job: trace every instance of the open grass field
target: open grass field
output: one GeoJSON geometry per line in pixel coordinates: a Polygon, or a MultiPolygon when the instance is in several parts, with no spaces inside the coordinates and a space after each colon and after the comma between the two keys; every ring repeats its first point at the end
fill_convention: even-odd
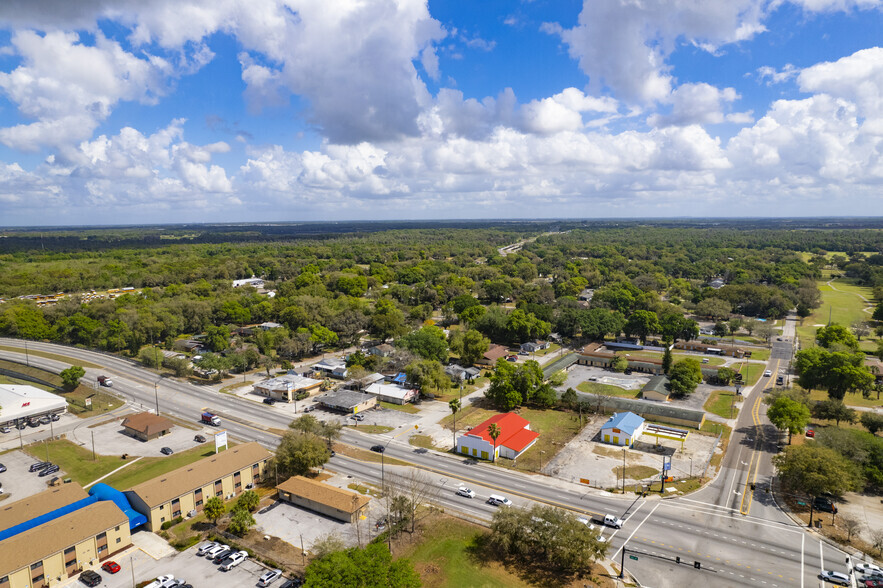
{"type": "Polygon", "coordinates": [[[48,460],[60,466],[65,473],[66,477],[81,485],[87,484],[116,469],[128,462],[117,456],[109,456],[96,454],[96,460],[92,460],[92,451],[66,440],[57,440],[55,441],[42,442],[26,446],[25,451],[39,461],[47,460],[47,448],[48,450],[48,460]]]}
{"type": "Polygon", "coordinates": [[[742,363],[731,366],[743,375],[743,384],[747,386],[754,385],[758,380],[765,369],[765,365],[761,364],[742,362],[742,363]]]}
{"type": "MultiPolygon", "coordinates": [[[[883,407],[883,396],[878,400],[876,392],[872,392],[871,397],[866,399],[859,393],[847,393],[843,400],[847,406],[862,407],[883,407]]],[[[823,390],[813,390],[810,394],[811,400],[815,401],[828,400],[827,392],[823,390]]]]}
{"type": "Polygon", "coordinates": [[[711,394],[703,407],[706,411],[728,419],[737,417],[739,412],[738,408],[734,408],[734,402],[737,398],[734,390],[714,390],[711,394]]]}
{"type": "Polygon", "coordinates": [[[640,397],[640,390],[629,390],[616,386],[594,382],[584,381],[577,386],[577,391],[588,393],[607,396],[612,396],[628,398],[636,398],[640,397]]]}
{"type": "Polygon", "coordinates": [[[479,540],[487,531],[483,528],[476,525],[445,516],[426,519],[421,541],[406,546],[396,554],[410,559],[421,577],[422,585],[427,588],[457,588],[463,586],[479,588],[516,588],[533,586],[512,573],[508,572],[502,565],[486,561],[476,556],[479,540]]]}
{"type": "Polygon", "coordinates": [[[847,327],[857,320],[869,320],[871,315],[863,310],[872,304],[863,300],[862,296],[871,302],[873,294],[870,288],[860,286],[846,279],[837,279],[832,281],[830,286],[824,281],[817,282],[822,298],[822,304],[797,327],[797,334],[803,348],[810,346],[815,342],[816,325],[827,325],[830,317],[830,322],[839,324],[847,327]]]}

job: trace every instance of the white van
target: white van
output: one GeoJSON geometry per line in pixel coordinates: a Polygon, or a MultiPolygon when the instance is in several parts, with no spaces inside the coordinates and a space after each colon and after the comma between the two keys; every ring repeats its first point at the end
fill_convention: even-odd
{"type": "Polygon", "coordinates": [[[511,506],[512,504],[511,500],[502,496],[493,494],[488,497],[487,503],[496,506],[511,506]]]}

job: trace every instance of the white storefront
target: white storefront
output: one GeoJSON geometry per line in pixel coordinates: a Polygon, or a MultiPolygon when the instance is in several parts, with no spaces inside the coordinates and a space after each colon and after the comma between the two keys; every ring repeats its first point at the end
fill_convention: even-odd
{"type": "Polygon", "coordinates": [[[18,420],[32,417],[65,412],[67,408],[67,403],[63,397],[32,386],[24,385],[5,385],[0,385],[0,425],[10,425],[18,420]]]}

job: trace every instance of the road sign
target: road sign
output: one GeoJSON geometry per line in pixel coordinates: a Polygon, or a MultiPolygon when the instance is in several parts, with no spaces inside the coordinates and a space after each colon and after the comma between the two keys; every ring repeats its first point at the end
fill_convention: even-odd
{"type": "Polygon", "coordinates": [[[663,464],[663,471],[667,471],[671,469],[671,462],[667,462],[663,464]]]}
{"type": "Polygon", "coordinates": [[[632,555],[630,555],[629,558],[636,561],[638,560],[638,556],[632,555]]]}
{"type": "Polygon", "coordinates": [[[590,485],[590,479],[584,478],[580,478],[580,482],[581,484],[590,485]]]}

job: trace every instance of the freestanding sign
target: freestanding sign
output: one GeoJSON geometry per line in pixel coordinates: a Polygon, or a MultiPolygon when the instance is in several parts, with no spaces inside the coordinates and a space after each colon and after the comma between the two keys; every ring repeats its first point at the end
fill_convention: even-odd
{"type": "Polygon", "coordinates": [[[217,432],[214,436],[215,440],[215,450],[217,454],[221,447],[228,449],[227,430],[217,432]]]}

